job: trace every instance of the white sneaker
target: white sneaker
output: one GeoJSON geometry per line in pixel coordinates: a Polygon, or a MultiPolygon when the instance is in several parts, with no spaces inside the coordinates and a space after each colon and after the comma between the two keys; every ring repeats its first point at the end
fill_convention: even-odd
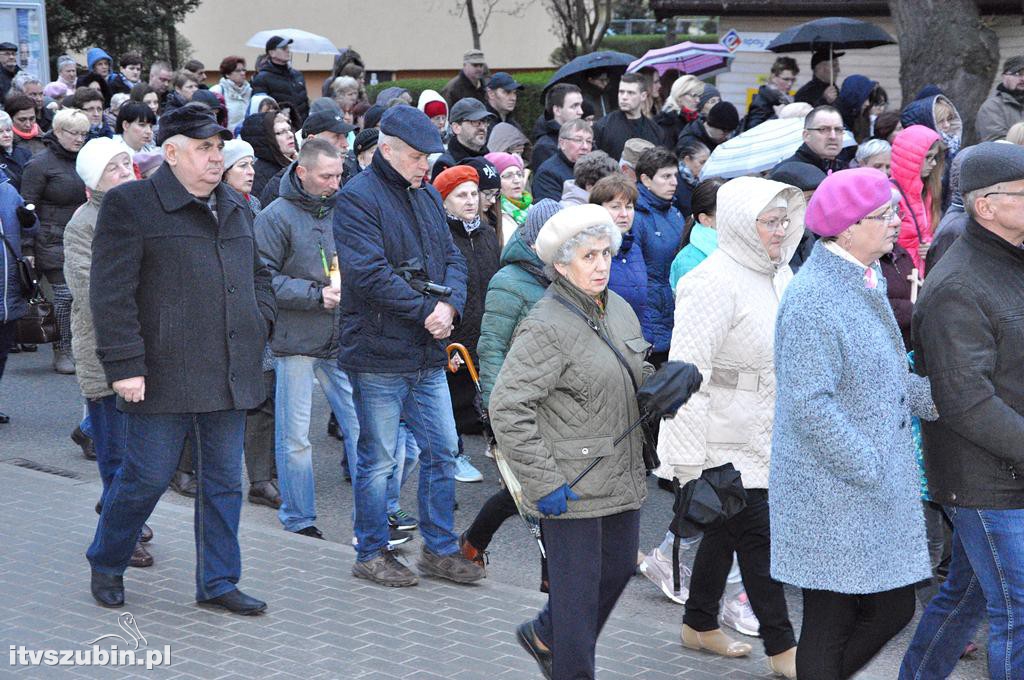
{"type": "Polygon", "coordinates": [[[464,455],[457,455],[455,459],[455,472],[454,477],[457,482],[480,482],[484,479],[481,472],[473,466],[468,457],[464,455]]]}
{"type": "Polygon", "coordinates": [[[722,613],[720,617],[721,623],[732,628],[742,634],[754,637],[759,637],[759,622],[754,614],[745,591],[743,591],[735,598],[723,599],[722,613]]]}
{"type": "Polygon", "coordinates": [[[663,555],[657,548],[644,558],[639,567],[641,573],[645,576],[661,590],[665,596],[677,604],[684,605],[689,595],[688,585],[691,573],[690,569],[684,565],[680,564],[680,590],[675,592],[672,574],[672,559],[663,555]]]}

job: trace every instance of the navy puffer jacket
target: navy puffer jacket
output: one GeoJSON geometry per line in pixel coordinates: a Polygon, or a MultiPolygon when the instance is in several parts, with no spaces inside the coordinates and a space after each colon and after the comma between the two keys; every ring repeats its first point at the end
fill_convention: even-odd
{"type": "Polygon", "coordinates": [[[405,262],[417,258],[433,282],[452,288],[453,294],[446,300],[461,316],[466,300],[468,271],[465,259],[453,242],[439,194],[429,183],[415,189],[377,152],[369,166],[346,185],[339,196],[334,217],[334,235],[342,271],[341,319],[339,366],[348,371],[379,373],[411,372],[427,368],[439,368],[445,365],[444,341],[435,340],[424,327],[424,322],[437,305],[439,299],[418,293],[394,270],[405,262]]]}
{"type": "Polygon", "coordinates": [[[671,264],[679,250],[685,222],[682,216],[671,200],[658,198],[641,184],[638,188],[639,192],[632,231],[643,256],[647,271],[647,306],[641,321],[645,338],[652,343],[654,352],[664,352],[669,350],[674,320],[674,297],[670,282],[670,272],[671,264]]]}
{"type": "Polygon", "coordinates": [[[30,231],[19,226],[16,209],[24,204],[23,200],[5,175],[0,172],[0,232],[11,247],[0,241],[0,323],[17,320],[23,316],[27,310],[27,304],[21,292],[16,259],[22,256],[21,245],[22,236],[30,236],[36,231],[34,226],[30,231]]]}
{"type": "Polygon", "coordinates": [[[633,230],[623,234],[622,242],[618,252],[612,259],[608,287],[618,294],[628,302],[636,314],[638,319],[643,319],[647,305],[648,283],[648,273],[641,248],[635,244],[635,236],[633,230]]]}

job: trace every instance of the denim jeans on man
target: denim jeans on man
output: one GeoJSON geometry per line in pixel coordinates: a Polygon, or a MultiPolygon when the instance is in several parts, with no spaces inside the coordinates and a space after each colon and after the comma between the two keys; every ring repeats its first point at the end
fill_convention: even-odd
{"type": "Polygon", "coordinates": [[[900,680],[934,680],[949,676],[986,613],[989,621],[988,644],[988,676],[995,680],[1019,680],[1024,677],[1024,509],[990,510],[943,506],[954,525],[953,548],[948,577],[924,612],[900,669],[900,680]]]}
{"type": "MultiPolygon", "coordinates": [[[[315,524],[316,518],[314,477],[309,433],[314,375],[319,383],[344,433],[359,431],[352,400],[352,388],[347,375],[333,360],[299,355],[278,357],[275,361],[276,381],[275,410],[275,452],[278,481],[282,504],[278,512],[280,521],[286,530],[295,532],[315,524]]],[[[355,458],[354,438],[346,436],[344,442],[347,457],[351,460],[355,458]]]]}
{"type": "Polygon", "coordinates": [[[191,436],[197,480],[194,527],[196,547],[196,600],[212,599],[235,589],[241,573],[240,551],[237,536],[242,497],[241,480],[245,410],[226,410],[204,413],[160,414],[125,413],[127,442],[123,461],[107,492],[94,539],[87,551],[87,557],[93,569],[104,574],[121,575],[127,567],[140,529],[165,491],[176,468],[186,436],[191,436]]]}
{"type": "MultiPolygon", "coordinates": [[[[392,470],[392,476],[388,479],[387,498],[387,513],[394,514],[401,510],[400,497],[401,488],[411,476],[417,466],[420,450],[415,439],[409,430],[407,423],[401,422],[399,429],[398,444],[395,457],[395,463],[392,470]]],[[[353,479],[355,479],[354,470],[353,471],[353,479]]]]}
{"type": "Polygon", "coordinates": [[[388,545],[387,501],[389,480],[398,461],[396,450],[400,419],[404,418],[420,449],[420,466],[418,496],[419,526],[426,548],[438,555],[452,554],[458,551],[457,537],[454,533],[454,459],[457,452],[457,438],[448,388],[443,369],[431,368],[407,373],[350,373],[355,405],[360,427],[356,475],[354,480],[355,532],[358,543],[358,561],[366,561],[378,556],[388,545]]]}
{"type": "Polygon", "coordinates": [[[96,454],[96,460],[101,478],[103,490],[100,500],[101,508],[116,472],[121,466],[127,444],[126,415],[117,409],[117,396],[112,394],[105,397],[85,400],[88,411],[87,418],[90,423],[90,429],[96,454]]]}

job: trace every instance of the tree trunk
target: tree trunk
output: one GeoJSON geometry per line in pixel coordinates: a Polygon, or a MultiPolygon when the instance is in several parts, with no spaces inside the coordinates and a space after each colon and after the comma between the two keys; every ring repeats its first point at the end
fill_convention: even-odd
{"type": "Polygon", "coordinates": [[[474,5],[474,0],[465,0],[465,4],[471,31],[473,46],[477,50],[481,49],[481,34],[478,23],[474,5]]]}
{"type": "Polygon", "coordinates": [[[895,23],[900,52],[900,80],[904,105],[910,102],[917,91],[926,84],[935,84],[953,101],[963,121],[964,145],[977,141],[974,123],[978,108],[991,91],[998,64],[999,54],[998,40],[994,32],[980,20],[978,5],[974,0],[889,0],[890,11],[895,23]]]}

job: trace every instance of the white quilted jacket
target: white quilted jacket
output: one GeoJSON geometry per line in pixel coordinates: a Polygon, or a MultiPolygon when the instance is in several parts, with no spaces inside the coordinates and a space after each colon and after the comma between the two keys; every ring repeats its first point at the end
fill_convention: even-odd
{"type": "Polygon", "coordinates": [[[710,468],[730,462],[740,471],[745,488],[767,488],[776,391],[773,360],[775,319],[782,292],[794,275],[787,264],[803,235],[805,203],[801,190],[763,178],[741,177],[722,185],[717,197],[718,248],[677,284],[674,326],[668,359],[693,362],[704,376],[702,386],[672,419],[661,422],[658,450],[661,466],[654,472],[661,478],[672,479],[674,465],[710,468]],[[755,219],[779,197],[787,202],[790,224],[785,233],[780,263],[772,263],[758,235],[755,219]]]}

